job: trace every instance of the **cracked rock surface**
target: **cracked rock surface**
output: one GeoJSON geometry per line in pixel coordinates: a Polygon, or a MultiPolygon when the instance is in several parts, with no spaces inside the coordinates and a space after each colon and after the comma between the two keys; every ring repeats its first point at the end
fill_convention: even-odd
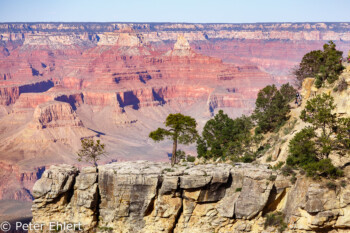
{"type": "MultiPolygon", "coordinates": [[[[41,179],[37,181],[33,189],[35,199],[32,207],[33,217],[32,222],[47,224],[52,221],[71,223],[81,223],[83,227],[83,232],[121,232],[125,233],[140,232],[186,232],[190,233],[219,232],[276,232],[275,228],[264,228],[266,214],[278,211],[283,213],[285,221],[288,225],[288,232],[317,232],[322,230],[332,232],[348,232],[350,228],[350,188],[338,186],[333,190],[328,189],[320,182],[316,182],[300,176],[295,184],[290,183],[290,177],[285,177],[263,165],[243,164],[209,164],[195,165],[191,163],[182,163],[172,167],[167,163],[143,161],[135,162],[122,162],[103,165],[97,168],[87,167],[81,170],[69,165],[56,165],[45,171],[41,179]]],[[[48,228],[43,231],[48,232],[48,228]]]]}

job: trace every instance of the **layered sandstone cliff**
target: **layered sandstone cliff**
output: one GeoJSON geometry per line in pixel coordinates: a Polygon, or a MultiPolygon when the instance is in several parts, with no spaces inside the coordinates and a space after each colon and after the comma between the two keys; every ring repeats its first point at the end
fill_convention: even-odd
{"type": "Polygon", "coordinates": [[[264,228],[266,216],[271,213],[282,212],[289,232],[348,232],[350,228],[350,188],[338,185],[331,189],[327,188],[324,181],[314,181],[298,174],[296,183],[291,182],[289,178],[263,165],[239,164],[232,165],[226,164],[217,164],[195,165],[191,163],[184,163],[171,167],[165,163],[139,161],[135,162],[114,163],[97,167],[98,171],[91,167],[86,167],[80,171],[75,167],[67,165],[52,166],[49,170],[45,171],[41,179],[34,185],[33,194],[35,198],[32,209],[33,215],[32,223],[44,223],[47,232],[49,222],[56,221],[63,223],[82,223],[83,232],[242,232],[275,232],[275,227],[264,228]]]}
{"type": "MultiPolygon", "coordinates": [[[[76,163],[75,152],[79,147],[81,138],[98,135],[111,155],[102,162],[144,159],[160,161],[167,161],[171,145],[166,142],[155,145],[148,137],[149,131],[161,126],[169,113],[179,112],[196,118],[200,128],[214,114],[221,108],[232,117],[250,113],[253,108],[257,92],[268,84],[281,84],[288,81],[290,68],[300,61],[303,55],[313,49],[320,49],[325,40],[334,39],[337,47],[343,50],[349,50],[348,23],[261,24],[186,24],[100,23],[16,23],[0,25],[0,161],[8,166],[12,166],[14,170],[4,169],[0,180],[1,197],[27,200],[31,198],[31,186],[34,181],[23,184],[15,174],[35,174],[37,168],[57,163],[76,163]],[[16,182],[15,189],[8,184],[16,182]]],[[[190,147],[189,152],[195,155],[195,147],[190,147]]]]}

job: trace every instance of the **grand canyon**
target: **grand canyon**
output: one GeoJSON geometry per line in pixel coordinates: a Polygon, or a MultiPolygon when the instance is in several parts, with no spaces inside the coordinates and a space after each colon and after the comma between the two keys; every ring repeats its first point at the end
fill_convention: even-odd
{"type": "MultiPolygon", "coordinates": [[[[31,201],[33,184],[50,165],[64,163],[79,166],[76,156],[82,138],[99,137],[106,145],[108,155],[102,162],[138,160],[167,161],[171,148],[170,142],[154,143],[148,137],[149,132],[162,125],[168,113],[180,112],[195,117],[201,129],[206,121],[220,109],[235,117],[251,113],[259,90],[269,84],[279,85],[294,81],[290,71],[298,64],[305,53],[315,49],[321,49],[325,42],[333,40],[339,49],[347,53],[350,48],[350,23],[268,23],[246,24],[195,24],[173,23],[1,23],[0,28],[0,200],[31,201]]],[[[195,155],[195,147],[187,147],[188,151],[195,155]]]]}

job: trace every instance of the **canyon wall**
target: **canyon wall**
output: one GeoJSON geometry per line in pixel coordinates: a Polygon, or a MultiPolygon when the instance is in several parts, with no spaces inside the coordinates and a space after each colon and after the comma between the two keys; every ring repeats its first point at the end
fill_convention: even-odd
{"type": "MultiPolygon", "coordinates": [[[[0,199],[32,199],[31,187],[36,178],[30,174],[36,174],[37,169],[60,163],[77,164],[76,153],[80,146],[80,138],[97,137],[105,144],[109,154],[102,162],[135,160],[144,159],[156,161],[167,161],[171,146],[170,142],[155,144],[148,137],[149,132],[162,125],[168,114],[179,112],[194,117],[198,123],[198,129],[201,130],[206,121],[221,108],[232,117],[251,114],[258,91],[269,84],[280,85],[291,80],[290,71],[301,59],[304,54],[314,49],[321,49],[323,44],[332,38],[340,49],[347,52],[350,48],[349,23],[205,24],[134,23],[0,23],[0,161],[5,168],[0,179],[0,199]],[[31,180],[24,184],[17,174],[28,174],[31,180]]],[[[193,146],[186,149],[191,155],[197,155],[193,146]]]]}
{"type": "Polygon", "coordinates": [[[195,165],[191,163],[181,163],[172,167],[167,163],[138,161],[134,162],[114,163],[97,167],[99,168],[86,167],[81,170],[69,165],[61,165],[53,166],[43,174],[42,178],[34,184],[33,193],[35,198],[32,209],[33,215],[32,223],[43,223],[45,232],[49,232],[49,223],[53,221],[61,223],[81,224],[83,232],[220,232],[275,232],[283,223],[273,226],[265,225],[266,217],[272,213],[280,213],[286,228],[292,232],[348,232],[350,228],[349,216],[350,200],[350,190],[348,186],[336,185],[332,188],[327,188],[323,180],[317,182],[298,174],[295,181],[263,165],[241,164],[209,164],[195,165]]]}

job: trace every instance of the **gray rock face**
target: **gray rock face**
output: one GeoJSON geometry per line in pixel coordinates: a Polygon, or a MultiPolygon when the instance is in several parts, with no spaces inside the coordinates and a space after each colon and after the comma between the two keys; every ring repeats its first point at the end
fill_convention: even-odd
{"type": "Polygon", "coordinates": [[[84,168],[80,171],[69,165],[52,166],[34,186],[35,201],[33,207],[33,222],[47,223],[54,219],[59,222],[82,223],[84,228],[84,232],[182,232],[264,232],[265,213],[279,211],[283,213],[290,229],[298,231],[321,229],[350,228],[350,189],[330,190],[305,178],[298,177],[296,184],[292,185],[287,177],[282,176],[264,166],[248,164],[237,164],[233,166],[226,164],[217,164],[195,165],[191,163],[183,163],[170,168],[170,164],[142,161],[132,162],[115,163],[92,168],[84,168]]]}
{"type": "Polygon", "coordinates": [[[80,223],[83,225],[86,232],[91,231],[96,226],[97,220],[98,193],[97,174],[96,168],[85,168],[79,173],[78,169],[72,166],[66,165],[59,165],[57,166],[51,166],[50,169],[45,171],[41,179],[36,182],[33,189],[35,199],[32,206],[33,220],[34,223],[47,223],[45,225],[44,232],[50,232],[49,223],[53,221],[53,220],[64,223],[80,223]]]}
{"type": "Polygon", "coordinates": [[[51,166],[51,168],[43,173],[42,178],[36,182],[33,188],[33,195],[35,199],[41,198],[45,198],[45,200],[49,201],[54,199],[61,194],[67,192],[70,188],[71,190],[76,175],[78,174],[78,169],[72,166],[68,165],[61,165],[57,166],[51,166]]]}

